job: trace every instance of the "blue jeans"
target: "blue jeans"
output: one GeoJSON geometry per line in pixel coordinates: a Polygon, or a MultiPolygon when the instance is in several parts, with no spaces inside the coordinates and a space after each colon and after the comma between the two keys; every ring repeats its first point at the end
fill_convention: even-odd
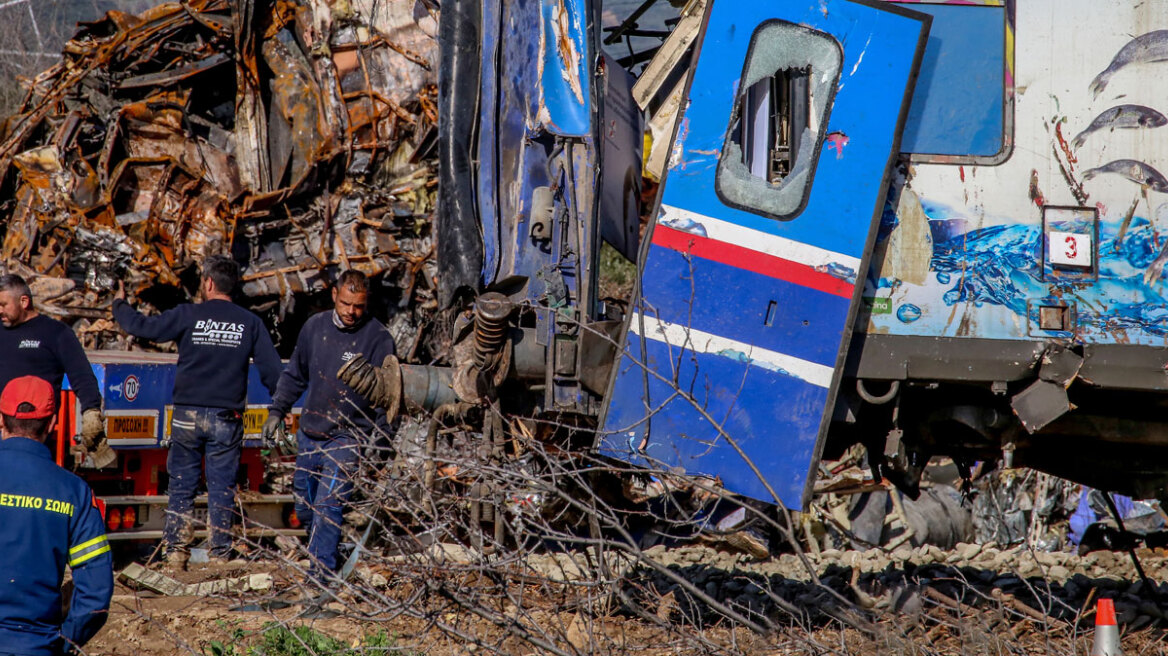
{"type": "Polygon", "coordinates": [[[297,517],[309,533],[308,550],[313,560],[311,571],[316,573],[335,572],[339,566],[339,546],[344,507],[353,490],[353,477],[359,467],[359,441],[349,434],[337,434],[326,440],[317,440],[307,437],[302,431],[297,433],[298,452],[293,482],[297,517]]]}
{"type": "Polygon", "coordinates": [[[164,540],[168,550],[187,551],[190,543],[193,502],[205,459],[211,553],[218,556],[227,556],[231,551],[236,481],[240,462],[243,428],[240,412],[232,410],[194,406],[174,406],[171,423],[171,440],[167,462],[169,477],[169,502],[164,531],[164,540]]]}

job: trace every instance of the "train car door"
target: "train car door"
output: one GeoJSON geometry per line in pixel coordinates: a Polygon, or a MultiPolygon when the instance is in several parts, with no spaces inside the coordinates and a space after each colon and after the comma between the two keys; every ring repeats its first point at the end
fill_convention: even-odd
{"type": "Polygon", "coordinates": [[[869,252],[931,18],[893,5],[864,0],[821,0],[802,2],[713,0],[696,52],[696,63],[651,233],[641,251],[639,292],[626,326],[622,358],[610,387],[600,444],[601,452],[634,463],[716,477],[733,492],[799,509],[807,501],[853,320],[869,252]]]}

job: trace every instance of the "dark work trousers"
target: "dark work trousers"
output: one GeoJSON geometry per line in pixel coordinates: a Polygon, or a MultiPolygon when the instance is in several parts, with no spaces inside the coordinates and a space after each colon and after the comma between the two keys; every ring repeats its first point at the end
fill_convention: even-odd
{"type": "Polygon", "coordinates": [[[301,432],[297,432],[298,451],[294,476],[295,506],[297,517],[309,532],[308,550],[314,561],[309,572],[318,575],[336,571],[339,565],[339,546],[344,507],[353,490],[353,477],[359,467],[359,441],[349,434],[337,434],[326,440],[313,440],[301,432]]]}
{"type": "Polygon", "coordinates": [[[206,463],[205,475],[208,492],[208,526],[211,536],[211,554],[218,556],[230,555],[232,542],[231,529],[233,521],[236,481],[240,462],[243,428],[240,412],[232,410],[195,406],[175,406],[171,422],[171,441],[167,462],[169,477],[169,502],[163,538],[168,550],[187,551],[190,543],[193,502],[204,459],[206,463]]]}

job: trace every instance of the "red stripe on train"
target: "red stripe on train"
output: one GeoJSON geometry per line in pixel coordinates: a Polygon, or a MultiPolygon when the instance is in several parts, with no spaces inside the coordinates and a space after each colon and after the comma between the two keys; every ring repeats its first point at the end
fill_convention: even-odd
{"type": "Polygon", "coordinates": [[[689,233],[658,224],[653,229],[652,243],[673,250],[756,273],[845,298],[852,299],[854,288],[853,284],[807,265],[795,262],[740,246],[689,233]]]}

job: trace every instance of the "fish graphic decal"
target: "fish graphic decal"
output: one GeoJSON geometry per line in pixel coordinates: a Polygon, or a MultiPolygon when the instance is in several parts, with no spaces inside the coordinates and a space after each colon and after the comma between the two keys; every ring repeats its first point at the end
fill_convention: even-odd
{"type": "Polygon", "coordinates": [[[1113,76],[1124,68],[1132,64],[1168,61],[1168,30],[1157,30],[1136,37],[1127,43],[1114,57],[1107,68],[1098,74],[1090,84],[1089,90],[1094,97],[1098,97],[1104,90],[1113,76]]]}
{"type": "Polygon", "coordinates": [[[1144,186],[1153,191],[1164,193],[1168,193],[1168,180],[1157,170],[1144,162],[1128,159],[1119,159],[1086,171],[1083,175],[1084,179],[1089,180],[1099,175],[1106,174],[1115,174],[1126,178],[1131,181],[1144,186]]]}
{"type": "Polygon", "coordinates": [[[1081,148],[1089,135],[1095,132],[1103,130],[1153,128],[1157,128],[1168,124],[1168,117],[1156,110],[1142,105],[1124,104],[1107,109],[1094,118],[1088,127],[1079,133],[1073,140],[1073,147],[1077,150],[1081,148]]]}

